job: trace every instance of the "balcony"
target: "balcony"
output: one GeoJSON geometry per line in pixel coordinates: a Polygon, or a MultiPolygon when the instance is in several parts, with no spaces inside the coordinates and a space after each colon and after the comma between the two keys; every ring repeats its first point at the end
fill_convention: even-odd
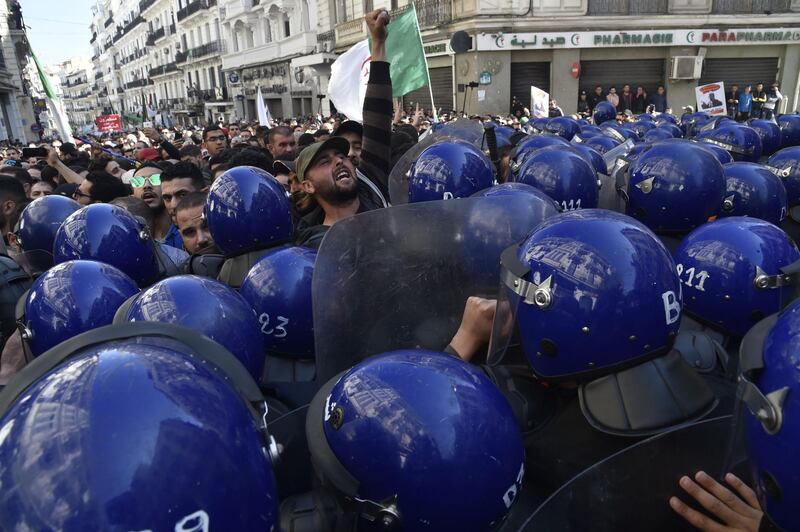
{"type": "MultiPolygon", "coordinates": [[[[436,26],[452,22],[452,2],[449,0],[416,0],[414,4],[416,8],[418,21],[421,28],[436,26]]],[[[390,12],[392,17],[401,13],[408,9],[407,5],[390,12]]]]}
{"type": "Polygon", "coordinates": [[[168,64],[155,67],[149,70],[149,76],[151,78],[168,74],[179,71],[175,62],[172,62],[168,64]]]}
{"type": "Polygon", "coordinates": [[[311,53],[315,50],[317,40],[316,33],[311,30],[293,35],[288,38],[245,50],[230,53],[222,57],[224,71],[273,61],[278,58],[311,53]]]}
{"type": "Polygon", "coordinates": [[[157,0],[140,0],[139,3],[139,9],[140,13],[144,13],[144,11],[155,4],[157,0]]]}
{"type": "Polygon", "coordinates": [[[177,21],[180,22],[204,9],[207,9],[216,5],[218,0],[197,0],[180,9],[177,14],[177,21]]]}
{"type": "Polygon", "coordinates": [[[227,100],[227,89],[224,87],[221,88],[213,89],[189,89],[189,97],[197,102],[220,101],[227,100]]]}
{"type": "Polygon", "coordinates": [[[599,16],[629,16],[650,15],[664,15],[668,14],[668,0],[588,0],[588,15],[599,16]]]}
{"type": "MultiPolygon", "coordinates": [[[[225,53],[225,43],[221,40],[217,40],[188,50],[185,61],[193,61],[212,55],[225,53]]],[[[177,60],[177,54],[176,57],[176,62],[181,62],[177,60]]]]}
{"type": "Polygon", "coordinates": [[[184,52],[180,51],[175,54],[175,62],[178,64],[183,63],[187,61],[188,53],[189,52],[184,52]]]}
{"type": "Polygon", "coordinates": [[[90,40],[90,45],[94,43],[96,41],[97,37],[97,33],[95,31],[92,36],[90,40]]]}
{"type": "Polygon", "coordinates": [[[64,86],[68,88],[76,87],[88,83],[88,80],[85,78],[81,78],[70,81],[68,79],[64,85],[64,86]]]}
{"type": "Polygon", "coordinates": [[[141,23],[145,22],[144,17],[140,14],[135,17],[129,22],[127,23],[123,29],[123,33],[128,33],[134,28],[141,23]]]}
{"type": "Polygon", "coordinates": [[[153,46],[157,40],[163,38],[165,35],[165,28],[162,27],[148,34],[146,41],[146,46],[153,46]]]}
{"type": "Polygon", "coordinates": [[[122,94],[124,93],[124,89],[121,87],[117,87],[116,89],[116,93],[118,94],[122,94]]]}
{"type": "Polygon", "coordinates": [[[106,20],[104,24],[105,29],[106,28],[113,24],[113,13],[109,13],[109,17],[106,20]]]}
{"type": "Polygon", "coordinates": [[[361,17],[356,19],[339,24],[335,27],[335,42],[341,47],[353,44],[366,38],[366,26],[364,21],[361,17]]]}
{"type": "Polygon", "coordinates": [[[144,87],[152,83],[149,79],[140,79],[134,80],[125,84],[125,89],[131,89],[144,87]]]}
{"type": "Polygon", "coordinates": [[[758,14],[785,13],[790,11],[791,5],[791,0],[713,0],[712,9],[712,14],[758,14]]]}
{"type": "Polygon", "coordinates": [[[185,98],[174,98],[172,99],[161,99],[160,101],[164,108],[175,110],[186,110],[186,102],[185,98]]]}

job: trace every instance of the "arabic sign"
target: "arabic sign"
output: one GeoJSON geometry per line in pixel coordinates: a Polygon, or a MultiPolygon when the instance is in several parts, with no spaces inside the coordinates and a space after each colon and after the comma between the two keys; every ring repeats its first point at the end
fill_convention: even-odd
{"type": "Polygon", "coordinates": [[[98,130],[102,132],[122,131],[122,117],[118,114],[112,114],[110,115],[103,115],[97,116],[95,122],[98,130]]]}
{"type": "Polygon", "coordinates": [[[783,44],[800,43],[800,28],[777,28],[766,31],[762,29],[745,28],[733,30],[691,30],[673,29],[632,31],[626,32],[605,31],[587,32],[570,32],[495,34],[477,34],[477,49],[481,51],[489,51],[521,49],[588,48],[659,46],[697,46],[772,44],[783,44]]]}
{"type": "Polygon", "coordinates": [[[710,115],[719,116],[723,116],[727,114],[725,99],[724,82],[718,82],[696,87],[696,96],[697,110],[706,112],[710,115]]]}

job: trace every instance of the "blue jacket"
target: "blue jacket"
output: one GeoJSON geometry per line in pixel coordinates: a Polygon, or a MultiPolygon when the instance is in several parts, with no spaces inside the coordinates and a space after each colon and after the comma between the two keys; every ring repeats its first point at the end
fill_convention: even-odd
{"type": "Polygon", "coordinates": [[[742,91],[739,94],[739,98],[738,111],[742,113],[747,113],[751,112],[752,108],[752,93],[746,93],[742,91]]]}
{"type": "Polygon", "coordinates": [[[659,93],[655,93],[650,96],[650,103],[655,106],[655,112],[665,112],[667,105],[667,100],[666,93],[662,95],[658,94],[659,93]]]}

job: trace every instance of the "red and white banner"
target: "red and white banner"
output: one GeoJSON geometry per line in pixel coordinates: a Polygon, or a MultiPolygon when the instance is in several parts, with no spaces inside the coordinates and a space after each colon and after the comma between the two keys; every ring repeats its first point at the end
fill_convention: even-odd
{"type": "Polygon", "coordinates": [[[98,130],[102,132],[113,132],[122,130],[122,117],[118,114],[113,114],[109,115],[101,115],[96,117],[96,125],[98,130]]]}

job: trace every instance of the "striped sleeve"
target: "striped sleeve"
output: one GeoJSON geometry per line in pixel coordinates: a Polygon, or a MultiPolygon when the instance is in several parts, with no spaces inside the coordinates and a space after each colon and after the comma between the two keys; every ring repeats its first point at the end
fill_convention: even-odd
{"type": "Polygon", "coordinates": [[[392,121],[393,108],[392,97],[392,86],[388,62],[378,61],[372,61],[370,68],[370,76],[366,91],[363,109],[363,129],[362,148],[360,170],[379,187],[383,194],[388,195],[388,175],[390,170],[392,121]]]}

